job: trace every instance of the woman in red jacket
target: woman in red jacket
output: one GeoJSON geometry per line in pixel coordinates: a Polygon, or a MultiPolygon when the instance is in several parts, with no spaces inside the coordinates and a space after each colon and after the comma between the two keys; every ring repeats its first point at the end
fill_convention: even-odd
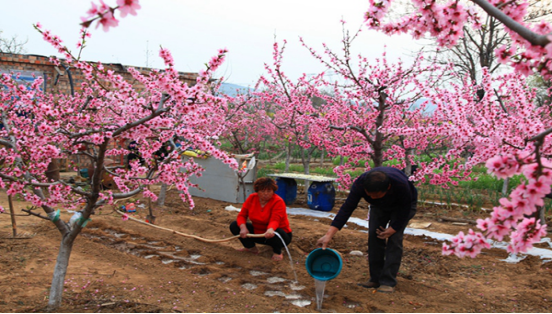
{"type": "Polygon", "coordinates": [[[281,237],[287,246],[291,242],[292,234],[287,215],[285,202],[281,197],[274,193],[278,188],[276,182],[270,178],[259,178],[254,183],[254,189],[256,193],[252,193],[244,203],[236,221],[231,223],[230,228],[233,235],[241,235],[239,239],[244,247],[238,251],[245,251],[257,254],[259,253],[256,243],[272,246],[273,251],[272,260],[279,261],[283,259],[283,255],[282,251],[283,245],[281,237]],[[252,234],[265,234],[264,238],[248,238],[247,233],[252,234]],[[280,237],[274,234],[278,233],[280,237]],[[247,221],[249,217],[250,222],[247,221]]]}

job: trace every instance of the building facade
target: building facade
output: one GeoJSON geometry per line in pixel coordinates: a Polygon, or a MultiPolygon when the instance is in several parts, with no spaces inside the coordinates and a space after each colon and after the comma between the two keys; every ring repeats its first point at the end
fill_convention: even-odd
{"type": "MultiPolygon", "coordinates": [[[[79,69],[71,68],[67,67],[66,63],[61,60],[61,65],[57,66],[50,61],[50,57],[27,54],[20,54],[0,53],[0,73],[8,73],[19,74],[20,81],[26,81],[30,82],[40,76],[44,78],[43,90],[50,93],[60,93],[69,95],[80,91],[81,84],[84,80],[84,76],[79,69]]],[[[133,84],[138,91],[144,87],[134,79],[127,69],[132,66],[113,63],[101,63],[105,68],[114,71],[116,75],[121,75],[127,81],[133,84]]],[[[181,80],[191,86],[196,84],[197,73],[193,73],[179,72],[181,80]]],[[[133,67],[142,73],[146,74],[153,70],[152,68],[138,67],[133,67]]]]}

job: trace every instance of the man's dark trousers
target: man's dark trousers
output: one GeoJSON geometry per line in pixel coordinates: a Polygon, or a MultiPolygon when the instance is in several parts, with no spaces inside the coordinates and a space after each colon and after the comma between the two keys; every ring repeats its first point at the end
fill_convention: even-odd
{"type": "MultiPolygon", "coordinates": [[[[400,230],[396,230],[396,233],[389,237],[387,240],[378,238],[376,232],[379,227],[387,228],[387,224],[392,217],[392,213],[397,211],[390,209],[383,209],[370,205],[370,212],[368,248],[369,269],[370,273],[370,281],[388,286],[395,287],[397,283],[396,277],[400,267],[403,253],[403,240],[405,227],[400,230]]],[[[409,220],[416,214],[416,204],[413,202],[409,216],[409,220]]]]}

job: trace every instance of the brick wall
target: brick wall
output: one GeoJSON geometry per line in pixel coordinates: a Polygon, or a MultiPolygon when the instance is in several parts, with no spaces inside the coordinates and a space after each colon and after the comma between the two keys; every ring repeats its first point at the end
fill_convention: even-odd
{"type": "MultiPolygon", "coordinates": [[[[9,72],[19,73],[24,77],[30,78],[34,75],[41,76],[45,78],[43,89],[48,92],[55,93],[61,93],[69,95],[71,92],[71,82],[72,80],[74,93],[80,91],[80,86],[84,79],[84,77],[78,69],[71,68],[69,72],[62,66],[56,66],[50,62],[48,57],[37,55],[28,55],[18,54],[0,53],[0,72],[11,73],[9,72]]],[[[134,85],[137,90],[141,90],[143,87],[139,82],[135,81],[127,70],[130,66],[119,64],[103,64],[105,68],[113,70],[117,74],[123,76],[126,80],[134,85]]],[[[192,73],[180,72],[180,79],[191,86],[196,84],[197,73],[192,73]]],[[[148,73],[153,69],[142,67],[133,67],[143,73],[148,73]]]]}

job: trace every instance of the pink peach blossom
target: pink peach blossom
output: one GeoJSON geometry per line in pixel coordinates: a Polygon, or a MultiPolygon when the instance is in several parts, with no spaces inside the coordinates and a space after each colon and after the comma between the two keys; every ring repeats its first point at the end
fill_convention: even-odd
{"type": "Polygon", "coordinates": [[[142,7],[139,4],[139,0],[117,0],[117,4],[119,7],[121,17],[125,18],[127,14],[130,14],[136,16],[137,14],[136,10],[138,10],[142,7]]]}

